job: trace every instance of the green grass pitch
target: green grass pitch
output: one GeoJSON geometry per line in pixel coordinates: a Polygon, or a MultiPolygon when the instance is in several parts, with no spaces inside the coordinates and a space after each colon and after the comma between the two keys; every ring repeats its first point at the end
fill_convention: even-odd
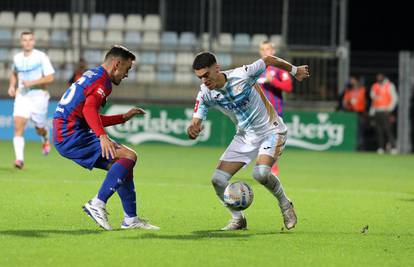
{"type": "MultiPolygon", "coordinates": [[[[246,211],[249,230],[236,232],[220,232],[216,230],[225,225],[230,216],[217,200],[209,179],[224,148],[211,148],[201,147],[185,148],[163,145],[144,145],[135,147],[139,157],[139,163],[135,170],[135,180],[138,199],[139,215],[162,228],[156,232],[142,230],[116,230],[109,232],[100,229],[81,211],[81,206],[96,193],[106,173],[99,170],[90,172],[61,157],[54,149],[48,157],[41,156],[39,143],[26,143],[26,168],[22,171],[12,169],[13,156],[12,143],[2,141],[0,145],[0,266],[285,266],[414,266],[414,156],[381,156],[371,153],[309,152],[287,148],[280,161],[281,178],[288,196],[294,201],[298,218],[298,226],[292,231],[282,230],[282,220],[274,198],[251,177],[252,166],[241,171],[232,180],[243,180],[252,185],[255,195],[254,203],[246,211]],[[368,225],[368,230],[361,234],[362,229],[368,225]]],[[[123,216],[119,199],[116,194],[109,202],[108,207],[110,222],[114,228],[118,229],[123,216]]]]}

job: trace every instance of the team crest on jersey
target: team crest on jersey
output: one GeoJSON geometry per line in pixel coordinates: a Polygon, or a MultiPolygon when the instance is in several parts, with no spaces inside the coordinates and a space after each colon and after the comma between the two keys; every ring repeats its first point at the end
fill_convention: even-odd
{"type": "Polygon", "coordinates": [[[232,91],[234,92],[232,93],[236,95],[242,92],[243,90],[243,89],[241,85],[236,85],[238,86],[233,87],[232,91]]]}

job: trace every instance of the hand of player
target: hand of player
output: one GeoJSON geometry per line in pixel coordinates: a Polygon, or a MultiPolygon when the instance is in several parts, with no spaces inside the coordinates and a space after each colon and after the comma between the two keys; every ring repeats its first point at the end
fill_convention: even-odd
{"type": "Polygon", "coordinates": [[[22,81],[23,87],[26,88],[30,88],[32,85],[33,84],[29,81],[22,81]]]}
{"type": "Polygon", "coordinates": [[[136,115],[141,115],[146,114],[145,110],[142,109],[138,107],[136,107],[131,109],[127,112],[128,113],[123,114],[123,117],[125,121],[127,121],[136,115]]]}
{"type": "Polygon", "coordinates": [[[308,78],[310,77],[309,68],[309,66],[307,65],[297,66],[297,71],[295,77],[298,81],[302,81],[303,79],[308,78]]]}
{"type": "Polygon", "coordinates": [[[115,143],[109,139],[110,138],[106,135],[101,135],[100,138],[99,136],[102,153],[102,157],[106,158],[107,159],[114,159],[116,154],[116,147],[117,149],[116,143],[115,143]]]}
{"type": "Polygon", "coordinates": [[[15,97],[16,95],[16,88],[11,86],[10,86],[8,90],[8,95],[11,97],[15,97]]]}
{"type": "Polygon", "coordinates": [[[187,133],[190,139],[196,139],[200,133],[203,129],[201,126],[195,124],[191,124],[187,129],[187,133]]]}

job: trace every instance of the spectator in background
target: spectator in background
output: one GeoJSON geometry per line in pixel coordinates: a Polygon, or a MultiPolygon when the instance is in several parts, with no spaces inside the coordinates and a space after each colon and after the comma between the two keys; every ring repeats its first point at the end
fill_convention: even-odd
{"type": "Polygon", "coordinates": [[[365,125],[367,124],[366,103],[366,88],[361,84],[360,79],[357,75],[352,75],[344,91],[342,101],[342,106],[345,111],[356,112],[358,121],[357,128],[358,126],[357,133],[357,150],[365,150],[364,141],[364,137],[365,125]]]}
{"type": "Polygon", "coordinates": [[[68,84],[71,85],[71,84],[76,82],[82,75],[87,69],[87,63],[85,59],[84,58],[80,58],[80,59],[72,76],[68,81],[68,84]]]}
{"type": "Polygon", "coordinates": [[[394,134],[392,130],[392,122],[395,118],[392,113],[396,106],[398,99],[396,88],[394,84],[382,73],[378,73],[376,76],[376,81],[371,88],[370,95],[372,102],[371,101],[370,115],[374,117],[378,138],[378,146],[377,153],[382,154],[389,149],[391,154],[397,154],[396,145],[394,134]]]}
{"type": "MultiPolygon", "coordinates": [[[[283,118],[283,92],[290,93],[292,90],[292,80],[288,72],[273,66],[268,66],[257,81],[260,84],[264,94],[273,106],[278,115],[283,118]]],[[[271,42],[266,40],[261,43],[259,52],[262,58],[275,55],[275,50],[274,46],[271,42]]],[[[275,164],[272,168],[272,172],[276,175],[278,174],[278,166],[275,164]]]]}

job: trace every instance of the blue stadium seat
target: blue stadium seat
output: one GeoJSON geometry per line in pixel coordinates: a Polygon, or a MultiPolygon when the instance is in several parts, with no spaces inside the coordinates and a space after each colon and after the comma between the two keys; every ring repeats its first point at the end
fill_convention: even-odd
{"type": "Polygon", "coordinates": [[[159,64],[174,65],[176,62],[176,54],[173,52],[162,52],[158,54],[158,59],[157,63],[159,64]]]}
{"type": "Polygon", "coordinates": [[[69,40],[68,32],[65,30],[53,30],[50,37],[50,43],[53,45],[60,45],[67,44],[69,40]]]}
{"type": "Polygon", "coordinates": [[[141,44],[141,36],[139,32],[135,31],[127,31],[125,34],[124,39],[124,43],[128,46],[136,47],[141,44]]]}
{"type": "Polygon", "coordinates": [[[8,43],[12,42],[13,38],[13,35],[11,30],[7,29],[0,29],[0,42],[3,43],[8,43]]]}
{"type": "Polygon", "coordinates": [[[90,29],[95,30],[102,30],[106,29],[106,18],[104,14],[92,14],[90,18],[90,24],[89,22],[90,29]]]}
{"type": "Polygon", "coordinates": [[[101,63],[101,62],[103,59],[101,51],[97,50],[84,50],[83,52],[83,56],[87,62],[91,64],[92,65],[94,65],[94,63],[101,63]]]}
{"type": "Polygon", "coordinates": [[[250,35],[246,33],[236,33],[234,39],[234,47],[238,49],[245,49],[250,47],[251,43],[250,39],[250,35]]]}
{"type": "Polygon", "coordinates": [[[176,32],[163,32],[161,35],[161,41],[160,41],[162,46],[165,47],[173,47],[177,46],[178,42],[178,36],[176,32]]]}
{"type": "Polygon", "coordinates": [[[168,72],[160,71],[156,73],[156,81],[162,83],[172,83],[174,80],[174,76],[173,72],[168,72]]]}
{"type": "Polygon", "coordinates": [[[9,60],[9,55],[10,51],[9,50],[4,48],[0,48],[0,62],[5,62],[9,60]]]}
{"type": "Polygon", "coordinates": [[[140,55],[140,64],[147,65],[155,65],[157,62],[157,56],[155,52],[142,52],[140,55]]]}
{"type": "Polygon", "coordinates": [[[221,66],[221,67],[226,68],[230,67],[232,63],[232,58],[230,54],[226,53],[218,53],[217,55],[217,59],[221,66]]]}
{"type": "Polygon", "coordinates": [[[191,32],[182,32],[180,36],[179,43],[180,46],[183,47],[187,47],[185,48],[191,47],[195,45],[197,40],[196,39],[195,34],[191,32]]]}

